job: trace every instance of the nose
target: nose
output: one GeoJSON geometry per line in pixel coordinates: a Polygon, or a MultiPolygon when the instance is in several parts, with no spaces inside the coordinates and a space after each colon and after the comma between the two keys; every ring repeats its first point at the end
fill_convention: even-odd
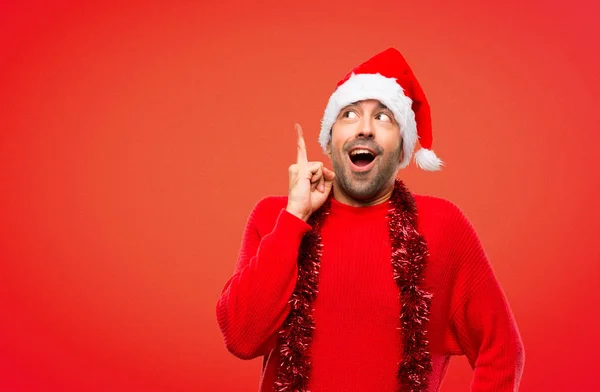
{"type": "Polygon", "coordinates": [[[363,116],[360,124],[355,136],[357,137],[355,138],[367,138],[371,139],[374,138],[375,134],[373,125],[370,116],[363,116]]]}

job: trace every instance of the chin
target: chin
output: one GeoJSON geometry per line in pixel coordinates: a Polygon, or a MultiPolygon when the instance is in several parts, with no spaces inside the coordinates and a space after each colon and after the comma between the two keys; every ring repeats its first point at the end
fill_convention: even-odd
{"type": "Polygon", "coordinates": [[[352,175],[345,178],[340,178],[340,184],[343,188],[346,194],[354,199],[362,201],[372,199],[378,195],[382,188],[382,184],[380,184],[376,177],[361,179],[357,179],[352,175]]]}

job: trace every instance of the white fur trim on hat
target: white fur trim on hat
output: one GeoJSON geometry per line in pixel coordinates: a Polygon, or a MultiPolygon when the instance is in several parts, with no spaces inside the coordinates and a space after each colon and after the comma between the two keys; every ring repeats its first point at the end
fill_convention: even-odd
{"type": "MultiPolygon", "coordinates": [[[[380,74],[352,74],[350,78],[336,89],[330,98],[323,116],[319,138],[319,143],[325,152],[331,139],[332,127],[342,109],[352,103],[369,99],[374,99],[379,101],[391,110],[400,127],[400,133],[404,143],[403,148],[403,158],[399,168],[408,167],[417,139],[417,132],[414,112],[411,107],[413,101],[404,94],[402,87],[392,78],[385,77],[380,74]]],[[[426,158],[424,162],[430,162],[426,158]]],[[[428,168],[433,166],[426,164],[428,168]]]]}
{"type": "Polygon", "coordinates": [[[444,162],[440,160],[432,150],[422,148],[415,153],[415,162],[419,168],[428,171],[439,171],[444,164],[444,162]]]}

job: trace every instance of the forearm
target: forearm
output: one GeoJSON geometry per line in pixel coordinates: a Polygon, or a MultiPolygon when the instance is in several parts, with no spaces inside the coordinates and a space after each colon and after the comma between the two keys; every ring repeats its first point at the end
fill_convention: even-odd
{"type": "Polygon", "coordinates": [[[281,211],[273,231],[259,240],[258,248],[252,246],[253,238],[245,238],[235,272],[226,285],[217,306],[217,317],[227,348],[235,355],[241,358],[250,359],[265,353],[265,345],[282,324],[289,312],[288,301],[296,285],[298,271],[297,266],[298,251],[303,235],[311,227],[285,211],[281,211]]]}
{"type": "Polygon", "coordinates": [[[454,325],[462,347],[474,370],[472,386],[471,391],[476,392],[499,392],[518,391],[524,364],[524,348],[514,317],[503,292],[495,277],[490,276],[471,294],[469,299],[458,313],[454,316],[454,325]]]}

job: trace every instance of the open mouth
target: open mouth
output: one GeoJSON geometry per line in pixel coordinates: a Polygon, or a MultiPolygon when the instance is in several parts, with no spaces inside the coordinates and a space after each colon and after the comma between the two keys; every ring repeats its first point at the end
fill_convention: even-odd
{"type": "Polygon", "coordinates": [[[349,158],[354,165],[360,168],[365,168],[373,162],[376,157],[375,153],[367,149],[361,148],[356,148],[351,150],[349,154],[349,158]]]}

